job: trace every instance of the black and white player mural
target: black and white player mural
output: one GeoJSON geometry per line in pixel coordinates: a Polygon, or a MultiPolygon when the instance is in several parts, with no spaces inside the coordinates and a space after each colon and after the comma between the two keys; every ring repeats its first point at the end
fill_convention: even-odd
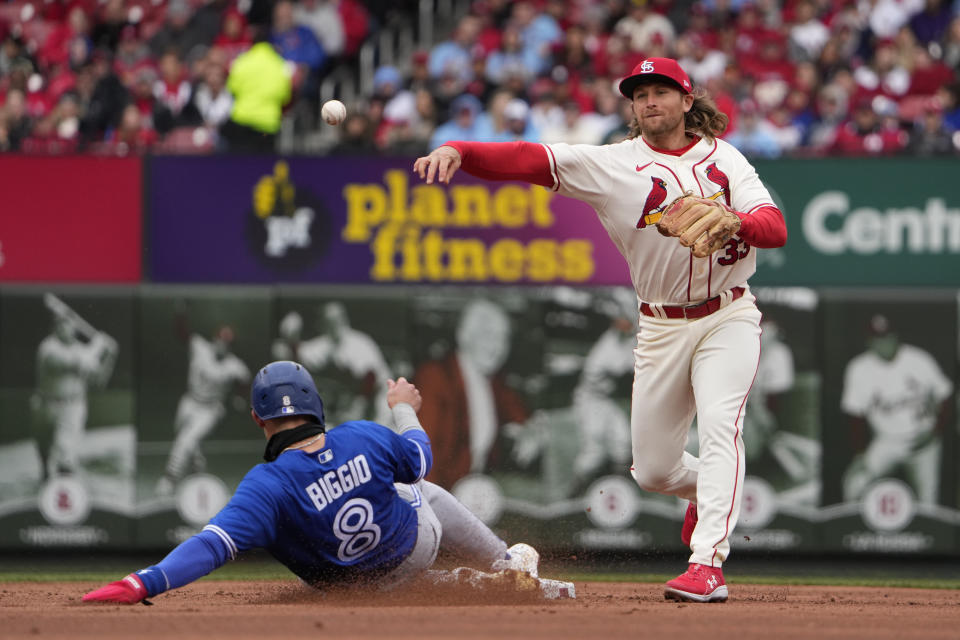
{"type": "Polygon", "coordinates": [[[754,290],[763,318],[761,322],[761,349],[757,372],[744,408],[742,424],[746,470],[740,520],[732,544],[747,549],[783,549],[810,548],[816,543],[814,528],[820,503],[822,459],[820,401],[822,383],[817,324],[820,300],[816,291],[807,288],[758,288],[754,290]]]}
{"type": "MultiPolygon", "coordinates": [[[[283,309],[271,350],[272,358],[298,361],[310,370],[329,398],[327,409],[331,424],[360,419],[370,419],[382,423],[391,419],[386,400],[386,381],[394,375],[380,344],[389,345],[404,334],[403,323],[383,323],[381,313],[367,301],[340,296],[325,299],[283,296],[281,304],[283,309]],[[373,326],[360,328],[365,322],[375,321],[373,326]]],[[[391,313],[405,319],[403,304],[392,308],[391,313]]],[[[400,368],[407,359],[401,355],[400,368]]],[[[394,348],[390,354],[397,355],[394,348]]]]}
{"type": "Polygon", "coordinates": [[[136,449],[133,341],[134,295],[130,292],[117,293],[94,290],[59,291],[26,289],[4,293],[0,307],[0,401],[3,416],[0,428],[0,540],[4,545],[87,546],[130,543],[128,519],[136,516],[135,491],[136,449]]]}
{"type": "Polygon", "coordinates": [[[150,287],[141,291],[141,370],[139,382],[140,412],[140,434],[138,486],[138,536],[142,543],[163,544],[180,541],[198,531],[224,504],[250,464],[262,454],[262,434],[249,422],[249,389],[254,363],[269,361],[269,330],[272,312],[272,298],[269,290],[256,288],[231,290],[198,288],[150,287]]]}
{"type": "Polygon", "coordinates": [[[838,300],[827,306],[825,348],[828,379],[824,395],[824,416],[831,428],[824,432],[825,451],[823,528],[826,545],[870,552],[934,552],[949,549],[953,545],[952,533],[957,511],[954,472],[956,456],[956,431],[951,410],[955,402],[956,304],[953,296],[908,292],[884,304],[874,299],[838,300]]]}

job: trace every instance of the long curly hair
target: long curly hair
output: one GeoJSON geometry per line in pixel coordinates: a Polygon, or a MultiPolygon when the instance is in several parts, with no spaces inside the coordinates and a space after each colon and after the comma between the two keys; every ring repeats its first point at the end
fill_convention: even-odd
{"type": "MultiPolygon", "coordinates": [[[[712,97],[702,87],[696,87],[693,91],[694,101],[692,107],[684,116],[685,131],[689,134],[696,135],[711,140],[722,135],[728,126],[729,117],[720,111],[712,97]]],[[[642,135],[642,127],[635,116],[629,127],[629,134],[628,138],[632,139],[642,135]]]]}

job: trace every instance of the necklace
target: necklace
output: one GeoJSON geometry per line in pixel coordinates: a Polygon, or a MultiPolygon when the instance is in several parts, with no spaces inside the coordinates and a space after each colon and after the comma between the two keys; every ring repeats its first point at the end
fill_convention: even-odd
{"type": "Polygon", "coordinates": [[[297,445],[293,445],[285,448],[281,453],[287,450],[296,449],[300,449],[311,445],[318,441],[324,434],[323,432],[312,439],[302,444],[297,445]]]}

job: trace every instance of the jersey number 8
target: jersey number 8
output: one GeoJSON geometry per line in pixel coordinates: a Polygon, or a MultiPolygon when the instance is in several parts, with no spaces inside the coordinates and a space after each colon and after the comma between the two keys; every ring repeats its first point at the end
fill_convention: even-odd
{"type": "Polygon", "coordinates": [[[374,521],[374,515],[372,505],[368,500],[361,498],[355,498],[346,502],[336,514],[333,524],[333,533],[341,542],[338,551],[338,558],[343,562],[354,560],[369,552],[379,544],[381,537],[381,529],[374,521]]]}

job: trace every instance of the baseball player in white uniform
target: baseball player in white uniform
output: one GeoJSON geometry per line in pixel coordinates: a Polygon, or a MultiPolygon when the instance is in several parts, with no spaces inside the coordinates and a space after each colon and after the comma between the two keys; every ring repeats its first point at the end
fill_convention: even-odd
{"type": "Polygon", "coordinates": [[[864,452],[853,460],[844,478],[845,500],[859,500],[873,481],[900,470],[905,471],[921,503],[937,504],[942,444],[937,428],[953,390],[953,385],[930,354],[914,346],[900,343],[886,316],[876,315],[871,320],[867,351],[854,357],[846,367],[841,405],[844,412],[855,420],[855,437],[858,421],[866,421],[873,436],[864,452]]]}
{"type": "Polygon", "coordinates": [[[81,341],[77,334],[78,328],[68,317],[55,315],[53,332],[40,343],[37,353],[37,388],[32,403],[42,422],[53,427],[53,444],[45,461],[47,475],[51,477],[60,473],[75,473],[81,468],[79,458],[87,417],[87,392],[89,387],[103,386],[111,376],[118,352],[117,342],[111,337],[98,331],[86,336],[87,341],[81,341]]]}
{"type": "Polygon", "coordinates": [[[312,371],[317,372],[331,364],[347,372],[362,384],[361,392],[346,409],[339,409],[337,419],[345,421],[358,419],[373,412],[373,420],[381,424],[388,424],[391,419],[386,402],[387,385],[386,381],[392,377],[392,373],[376,341],[368,335],[351,327],[345,307],[341,302],[331,302],[324,305],[321,311],[321,323],[325,333],[300,343],[299,338],[302,328],[302,320],[297,312],[291,312],[281,321],[280,338],[274,342],[272,349],[273,356],[280,359],[297,359],[312,371]]]}
{"type": "Polygon", "coordinates": [[[234,335],[232,328],[223,325],[217,331],[213,340],[208,340],[197,334],[192,334],[189,339],[189,358],[187,388],[179,402],[175,419],[176,436],[169,455],[164,475],[157,484],[157,494],[169,495],[188,470],[188,466],[202,467],[204,459],[200,449],[200,443],[213,429],[225,413],[224,400],[237,385],[247,383],[250,379],[250,371],[243,361],[229,351],[234,335]]]}
{"type": "Polygon", "coordinates": [[[579,382],[573,393],[573,404],[579,435],[579,449],[573,464],[575,477],[580,485],[599,470],[607,460],[626,465],[630,459],[630,425],[626,413],[611,397],[617,379],[633,370],[634,364],[632,349],[635,342],[637,312],[635,295],[624,289],[614,290],[614,296],[611,325],[591,348],[585,359],[579,382]],[[629,300],[625,299],[623,292],[629,296],[629,300]]]}
{"type": "Polygon", "coordinates": [[[428,182],[448,182],[458,168],[485,179],[526,180],[590,204],[628,264],[638,298],[640,314],[631,415],[633,477],[643,489],[691,500],[681,537],[690,532],[691,562],[686,573],[667,583],[665,597],[698,602],[726,601],[727,593],[721,566],[729,551],[729,537],[738,519],[744,475],[743,408],[758,365],[760,346],[760,315],[746,282],[756,266],[756,248],[778,247],[786,242],[786,222],[751,165],[736,149],[718,138],[728,121],[702,89],[695,91],[686,73],[672,58],[648,58],[620,83],[620,92],[631,101],[635,120],[631,138],[620,143],[600,146],[558,144],[449,142],[416,161],[413,169],[428,182]],[[699,420],[700,458],[683,452],[693,416],[699,420]],[[673,200],[687,193],[697,196],[681,203],[678,210],[673,200]]]}

